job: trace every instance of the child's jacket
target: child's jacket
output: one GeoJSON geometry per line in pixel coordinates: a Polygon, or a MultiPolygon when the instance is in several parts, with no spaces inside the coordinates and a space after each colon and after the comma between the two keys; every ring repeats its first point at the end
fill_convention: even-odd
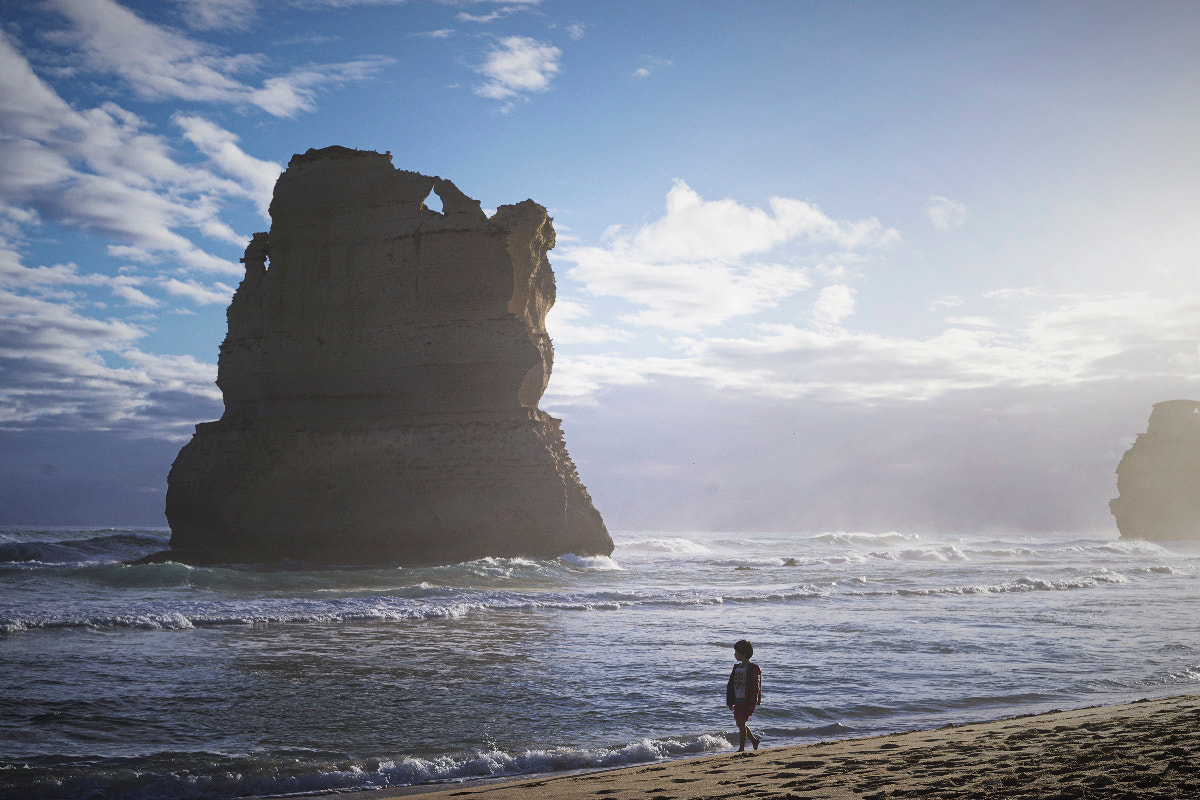
{"type": "MultiPolygon", "coordinates": [[[[745,701],[753,707],[761,704],[761,693],[762,673],[757,664],[751,662],[746,664],[746,686],[745,701]]],[[[732,706],[736,703],[735,690],[735,676],[738,665],[735,665],[727,683],[726,706],[732,706]]]]}

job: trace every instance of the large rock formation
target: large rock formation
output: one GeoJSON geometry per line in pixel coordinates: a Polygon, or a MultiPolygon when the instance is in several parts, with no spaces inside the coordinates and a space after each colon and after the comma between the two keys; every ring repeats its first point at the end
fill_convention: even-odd
{"type": "Polygon", "coordinates": [[[296,560],[324,563],[448,563],[488,556],[554,557],[564,553],[609,554],[614,546],[565,449],[558,420],[536,408],[550,376],[553,352],[543,321],[555,298],[555,282],[546,254],[554,245],[555,233],[545,208],[530,200],[500,207],[491,218],[447,180],[394,169],[389,155],[334,147],[295,156],[275,186],[270,233],[255,234],[245,253],[246,275],[228,307],[228,335],[220,348],[218,380],[226,410],[220,421],[200,424],[170,470],[165,512],[172,531],[170,558],[196,563],[296,560]],[[433,192],[442,200],[441,213],[424,205],[433,192]]]}
{"type": "Polygon", "coordinates": [[[1200,401],[1174,400],[1154,404],[1146,433],[1138,435],[1133,445],[1123,456],[1117,469],[1119,496],[1110,502],[1110,509],[1116,519],[1122,537],[1163,541],[1200,538],[1200,401]]]}

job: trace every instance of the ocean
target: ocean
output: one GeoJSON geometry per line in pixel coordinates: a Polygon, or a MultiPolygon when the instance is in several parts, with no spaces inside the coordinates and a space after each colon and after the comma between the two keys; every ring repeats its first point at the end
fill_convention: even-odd
{"type": "Polygon", "coordinates": [[[1162,545],[1103,536],[894,533],[618,533],[612,558],[489,559],[438,568],[200,567],[123,563],[167,546],[166,530],[1,528],[0,553],[0,798],[218,798],[360,789],[629,765],[731,750],[737,732],[723,697],[736,639],[751,639],[763,674],[763,704],[751,720],[767,747],[866,735],[1200,691],[1200,543],[1162,545]]]}

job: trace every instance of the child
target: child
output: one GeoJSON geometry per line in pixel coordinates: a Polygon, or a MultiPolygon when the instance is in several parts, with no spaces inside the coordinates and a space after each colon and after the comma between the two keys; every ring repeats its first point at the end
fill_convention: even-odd
{"type": "Polygon", "coordinates": [[[747,739],[751,742],[756,751],[761,740],[753,734],[748,726],[748,720],[757,705],[761,704],[761,671],[757,664],[749,663],[753,653],[753,645],[748,640],[741,640],[734,644],[735,657],[739,663],[734,666],[727,685],[726,703],[733,712],[735,720],[738,726],[740,742],[739,752],[744,751],[747,739]]]}

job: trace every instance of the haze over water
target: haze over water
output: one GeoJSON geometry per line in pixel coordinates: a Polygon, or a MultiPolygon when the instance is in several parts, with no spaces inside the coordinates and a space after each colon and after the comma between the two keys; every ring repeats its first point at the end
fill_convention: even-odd
{"type": "Polygon", "coordinates": [[[1200,548],[1059,535],[618,533],[613,559],[486,560],[438,568],[321,569],[195,568],[174,564],[127,566],[120,562],[164,547],[163,530],[4,529],[0,533],[0,743],[0,797],[204,797],[358,788],[635,763],[729,749],[734,727],[723,702],[733,640],[751,638],[764,673],[764,705],[754,716],[769,746],[892,731],[1200,690],[1200,548]]]}

